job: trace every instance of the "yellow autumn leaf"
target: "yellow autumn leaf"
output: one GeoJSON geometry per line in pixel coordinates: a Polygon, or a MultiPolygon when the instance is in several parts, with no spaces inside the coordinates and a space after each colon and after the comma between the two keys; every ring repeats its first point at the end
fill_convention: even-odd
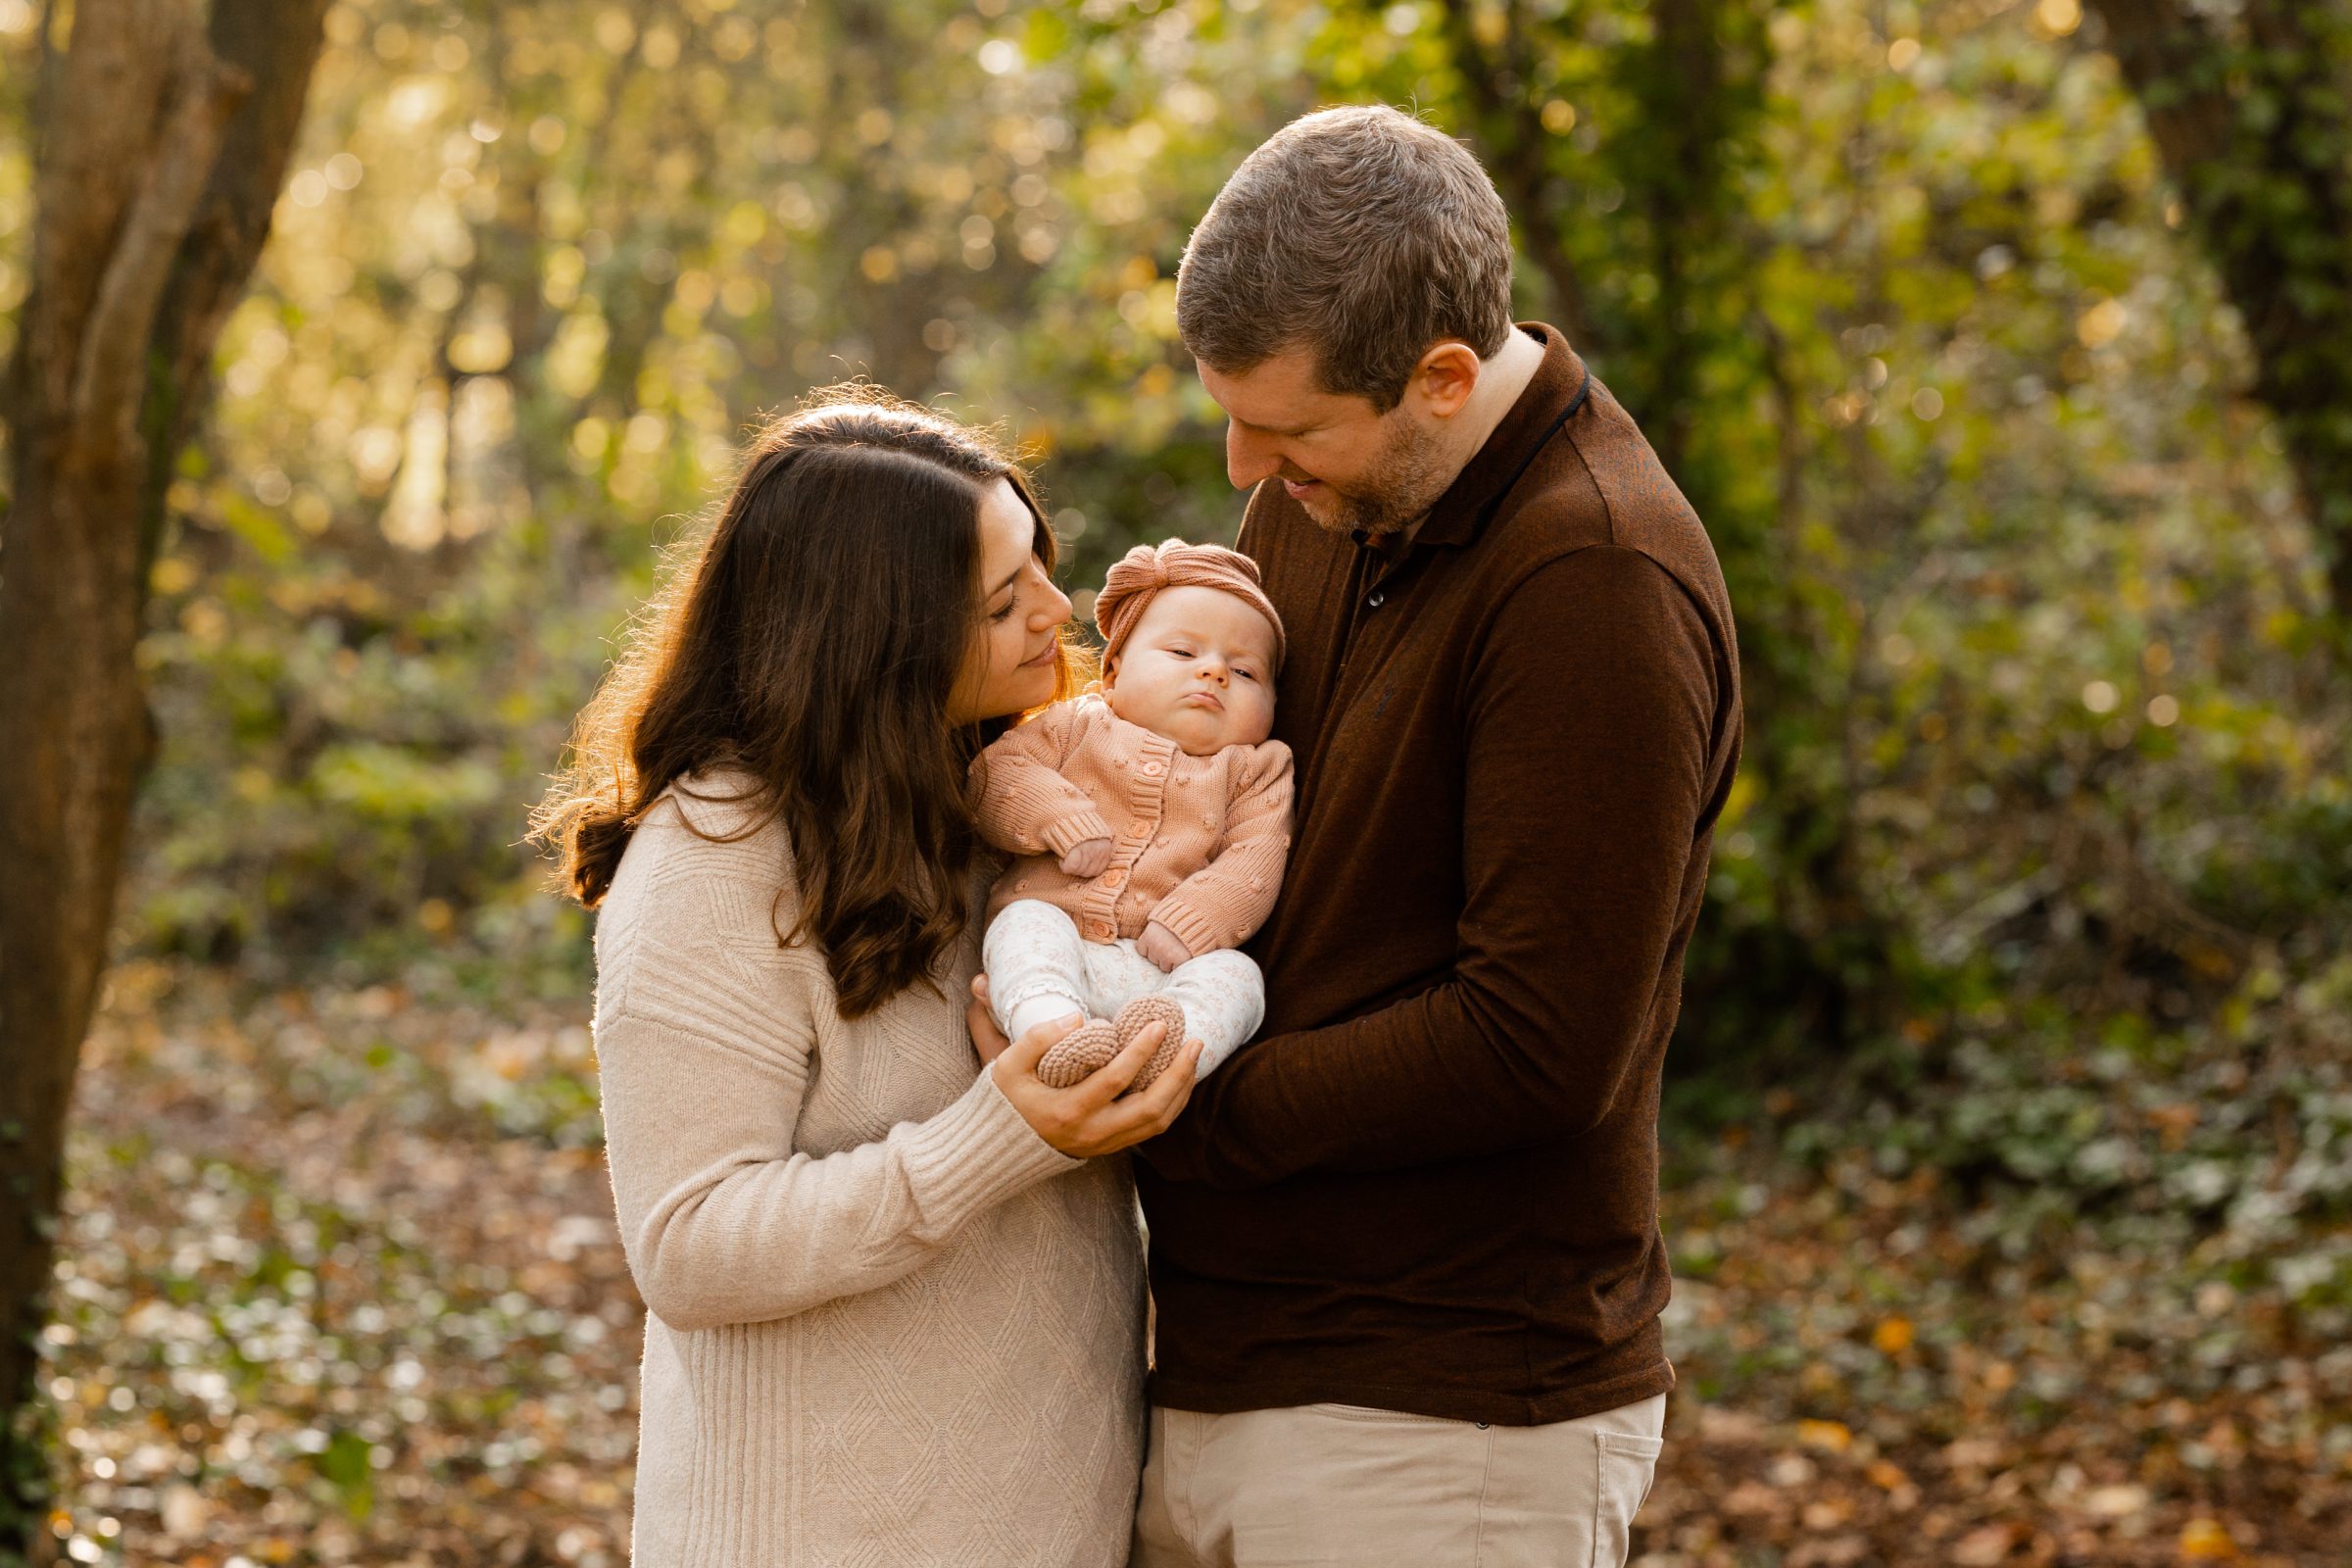
{"type": "Polygon", "coordinates": [[[1881,1352],[1890,1356],[1897,1354],[1911,1347],[1915,1338],[1915,1327],[1908,1318],[1894,1314],[1878,1323],[1873,1335],[1873,1344],[1881,1352]]]}
{"type": "Polygon", "coordinates": [[[1843,1453],[1851,1446],[1852,1433],[1843,1423],[1826,1420],[1808,1419],[1798,1423],[1798,1437],[1802,1446],[1843,1453]]]}
{"type": "Polygon", "coordinates": [[[2180,1549],[2181,1557],[2192,1560],[2227,1560],[2238,1556],[2236,1545],[2220,1522],[2210,1518],[2194,1518],[2185,1525],[2180,1535],[2180,1549]]]}

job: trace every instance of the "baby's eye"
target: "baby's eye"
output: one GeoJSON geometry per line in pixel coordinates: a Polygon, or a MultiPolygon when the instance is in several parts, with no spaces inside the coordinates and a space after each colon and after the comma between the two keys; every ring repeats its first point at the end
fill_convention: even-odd
{"type": "Polygon", "coordinates": [[[1193,657],[1194,650],[1187,646],[1181,645],[1171,645],[1167,651],[1171,656],[1181,659],[1188,659],[1193,657]]]}
{"type": "Polygon", "coordinates": [[[1236,672],[1243,678],[1255,682],[1258,678],[1255,671],[1246,666],[1239,666],[1236,672]]]}

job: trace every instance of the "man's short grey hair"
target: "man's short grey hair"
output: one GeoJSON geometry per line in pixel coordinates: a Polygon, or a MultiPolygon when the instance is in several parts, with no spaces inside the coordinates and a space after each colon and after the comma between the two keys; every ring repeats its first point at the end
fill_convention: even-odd
{"type": "Polygon", "coordinates": [[[1324,391],[1365,396],[1384,414],[1399,401],[1420,356],[1442,339],[1462,339],[1484,360],[1500,349],[1512,328],[1510,237],[1506,210],[1482,167],[1463,145],[1435,127],[1388,106],[1335,108],[1301,117],[1265,141],[1234,172],[1191,237],[1178,273],[1177,316],[1180,338],[1196,359],[1221,373],[1237,375],[1295,348],[1311,347],[1324,391]]]}

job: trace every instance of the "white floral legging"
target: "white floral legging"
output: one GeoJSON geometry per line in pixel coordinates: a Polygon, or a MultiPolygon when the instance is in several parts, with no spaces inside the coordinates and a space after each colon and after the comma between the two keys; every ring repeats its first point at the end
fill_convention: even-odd
{"type": "Polygon", "coordinates": [[[1112,1019],[1123,1005],[1139,997],[1160,993],[1178,1002],[1185,1009],[1188,1036],[1204,1042],[1196,1076],[1204,1076],[1250,1037],[1264,1018],[1263,976],[1254,962],[1239,951],[1221,950],[1200,956],[1164,972],[1138,953],[1134,940],[1100,943],[1084,941],[1071,917],[1055,906],[1039,900],[1018,900],[1006,906],[987,928],[982,949],[992,1009],[998,1025],[1010,1040],[1039,1024],[1079,1013],[1090,1019],[1112,1019]]]}

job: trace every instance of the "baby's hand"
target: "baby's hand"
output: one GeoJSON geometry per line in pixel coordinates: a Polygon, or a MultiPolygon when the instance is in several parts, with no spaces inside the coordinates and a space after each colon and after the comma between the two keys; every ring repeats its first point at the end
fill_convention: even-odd
{"type": "Polygon", "coordinates": [[[1190,960],[1193,956],[1187,944],[1161,923],[1153,921],[1148,924],[1137,940],[1137,952],[1163,971],[1169,971],[1190,960]]]}
{"type": "Polygon", "coordinates": [[[1113,854],[1113,841],[1107,837],[1098,837],[1078,843],[1060,858],[1059,866],[1063,873],[1080,878],[1091,879],[1101,874],[1107,868],[1113,854]]]}

